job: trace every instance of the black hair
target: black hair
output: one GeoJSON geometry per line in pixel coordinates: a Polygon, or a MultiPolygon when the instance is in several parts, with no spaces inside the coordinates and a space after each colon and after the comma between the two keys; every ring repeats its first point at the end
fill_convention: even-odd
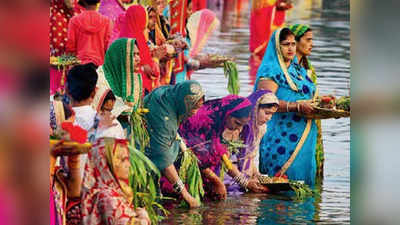
{"type": "Polygon", "coordinates": [[[101,1],[99,0],[79,0],[78,3],[80,5],[84,7],[87,5],[95,5],[99,3],[101,1]]]}
{"type": "Polygon", "coordinates": [[[63,104],[65,119],[66,120],[70,118],[74,113],[74,112],[71,106],[65,102],[62,102],[63,104]]]}
{"type": "Polygon", "coordinates": [[[101,106],[102,109],[104,105],[108,100],[110,100],[115,101],[116,99],[116,98],[112,91],[110,90],[109,90],[105,97],[101,106]]]}
{"type": "Polygon", "coordinates": [[[279,37],[279,41],[281,42],[287,39],[287,37],[291,35],[295,36],[292,31],[288,28],[283,28],[280,33],[279,37]]]}
{"type": "Polygon", "coordinates": [[[261,109],[268,108],[268,109],[271,108],[275,107],[279,107],[279,104],[275,103],[269,103],[265,104],[261,104],[258,106],[260,110],[261,109]]]}
{"type": "Polygon", "coordinates": [[[98,77],[97,73],[95,69],[92,64],[86,64],[82,65],[77,65],[72,68],[68,73],[67,78],[67,89],[68,93],[74,101],[80,101],[88,99],[92,93],[95,89],[98,77]]]}
{"type": "Polygon", "coordinates": [[[153,12],[157,13],[156,9],[154,7],[150,6],[149,5],[146,9],[149,15],[151,13],[149,12],[153,12]]]}

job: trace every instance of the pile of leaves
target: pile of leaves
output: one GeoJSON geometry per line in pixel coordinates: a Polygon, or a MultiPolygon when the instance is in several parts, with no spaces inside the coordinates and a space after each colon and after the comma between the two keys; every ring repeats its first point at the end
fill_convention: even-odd
{"type": "Polygon", "coordinates": [[[156,224],[164,218],[164,217],[157,212],[161,211],[163,215],[168,215],[169,212],[159,203],[163,198],[159,192],[160,188],[159,181],[161,176],[160,172],[150,159],[149,159],[140,151],[136,149],[131,142],[129,146],[130,154],[130,163],[131,165],[129,177],[129,183],[132,188],[133,194],[133,204],[135,208],[140,207],[145,208],[150,218],[152,224],[156,224]]]}
{"type": "Polygon", "coordinates": [[[131,142],[136,144],[135,145],[143,152],[144,152],[146,147],[149,145],[150,139],[148,132],[146,128],[146,123],[144,117],[143,119],[143,115],[149,111],[148,109],[140,108],[136,109],[138,110],[133,110],[132,114],[130,115],[131,131],[131,142]]]}
{"type": "Polygon", "coordinates": [[[297,181],[289,180],[290,187],[292,188],[295,193],[295,195],[293,198],[294,201],[302,201],[307,198],[313,196],[315,192],[307,185],[302,182],[297,181]]]}

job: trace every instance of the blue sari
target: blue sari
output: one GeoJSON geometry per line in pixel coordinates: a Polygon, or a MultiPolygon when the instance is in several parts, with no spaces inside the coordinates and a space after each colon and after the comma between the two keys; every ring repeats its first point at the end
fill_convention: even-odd
{"type": "MultiPolygon", "coordinates": [[[[309,120],[296,114],[295,112],[277,112],[272,116],[271,120],[267,122],[267,131],[260,144],[260,172],[272,176],[276,175],[288,160],[298,145],[304,134],[304,141],[295,159],[285,173],[290,180],[302,180],[309,185],[314,185],[315,181],[316,169],[315,152],[317,136],[317,127],[314,120],[309,120]]],[[[298,64],[296,56],[288,68],[284,65],[282,54],[279,48],[279,35],[281,28],[273,33],[271,37],[265,54],[257,74],[255,86],[257,90],[258,82],[263,79],[268,79],[273,81],[279,86],[275,94],[280,100],[292,102],[312,99],[316,90],[316,86],[308,76],[306,70],[298,64]]]]}

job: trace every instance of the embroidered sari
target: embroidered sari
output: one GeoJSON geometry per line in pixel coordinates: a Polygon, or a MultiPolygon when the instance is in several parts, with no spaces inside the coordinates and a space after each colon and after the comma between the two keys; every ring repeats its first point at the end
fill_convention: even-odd
{"type": "Polygon", "coordinates": [[[174,163],[178,155],[180,139],[177,138],[178,130],[179,125],[191,115],[191,111],[200,99],[204,97],[204,93],[199,83],[195,81],[185,81],[175,85],[162,86],[156,89],[144,98],[144,107],[149,109],[149,113],[145,114],[145,118],[147,123],[147,129],[150,136],[150,144],[145,153],[149,158],[158,168],[161,171],[174,163]]]}
{"type": "MultiPolygon", "coordinates": [[[[302,117],[293,112],[280,112],[274,114],[268,123],[268,129],[266,134],[262,140],[260,147],[260,172],[272,176],[281,171],[297,147],[300,148],[297,155],[290,166],[285,173],[289,179],[296,180],[304,180],[306,184],[313,185],[315,181],[316,169],[315,154],[315,150],[317,134],[317,128],[314,120],[309,120],[302,117]]],[[[316,89],[315,85],[309,76],[307,76],[306,70],[298,64],[296,56],[287,69],[283,61],[283,57],[280,49],[279,36],[281,29],[277,29],[271,37],[268,47],[258,71],[255,86],[256,90],[259,80],[268,79],[273,81],[279,86],[275,95],[281,100],[292,102],[302,100],[309,100],[314,97],[316,89]]]]}
{"type": "Polygon", "coordinates": [[[134,53],[135,39],[127,38],[122,38],[115,41],[106,52],[104,65],[103,66],[104,75],[109,85],[115,96],[121,97],[124,102],[132,103],[134,111],[138,107],[140,99],[142,95],[142,78],[141,74],[135,72],[134,69],[137,65],[135,65],[134,60],[134,53]]]}

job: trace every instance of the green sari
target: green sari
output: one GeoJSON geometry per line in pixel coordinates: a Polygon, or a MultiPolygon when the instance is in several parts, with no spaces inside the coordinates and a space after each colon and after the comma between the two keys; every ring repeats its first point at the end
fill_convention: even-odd
{"type": "Polygon", "coordinates": [[[190,80],[174,85],[162,86],[156,89],[144,98],[144,107],[149,109],[149,113],[145,114],[145,118],[147,123],[147,130],[150,136],[150,145],[146,148],[145,153],[148,157],[158,168],[161,171],[174,163],[178,155],[180,139],[177,137],[178,133],[177,133],[180,123],[191,116],[191,111],[196,105],[199,100],[204,97],[204,93],[199,83],[196,81],[190,80]]]}
{"type": "MultiPolygon", "coordinates": [[[[318,131],[316,149],[316,157],[317,169],[316,174],[317,178],[322,178],[323,176],[324,155],[323,141],[322,134],[321,120],[315,120],[317,127],[318,131]]],[[[311,78],[311,79],[316,86],[317,86],[317,75],[316,75],[314,67],[313,67],[308,59],[307,60],[306,58],[309,69],[308,68],[307,72],[311,78]]]]}
{"type": "Polygon", "coordinates": [[[127,38],[122,38],[114,41],[109,48],[106,53],[103,68],[106,80],[107,80],[114,94],[115,95],[122,98],[124,102],[126,102],[133,106],[133,110],[136,110],[139,105],[142,94],[142,78],[140,74],[134,72],[134,55],[135,39],[127,38]]]}

